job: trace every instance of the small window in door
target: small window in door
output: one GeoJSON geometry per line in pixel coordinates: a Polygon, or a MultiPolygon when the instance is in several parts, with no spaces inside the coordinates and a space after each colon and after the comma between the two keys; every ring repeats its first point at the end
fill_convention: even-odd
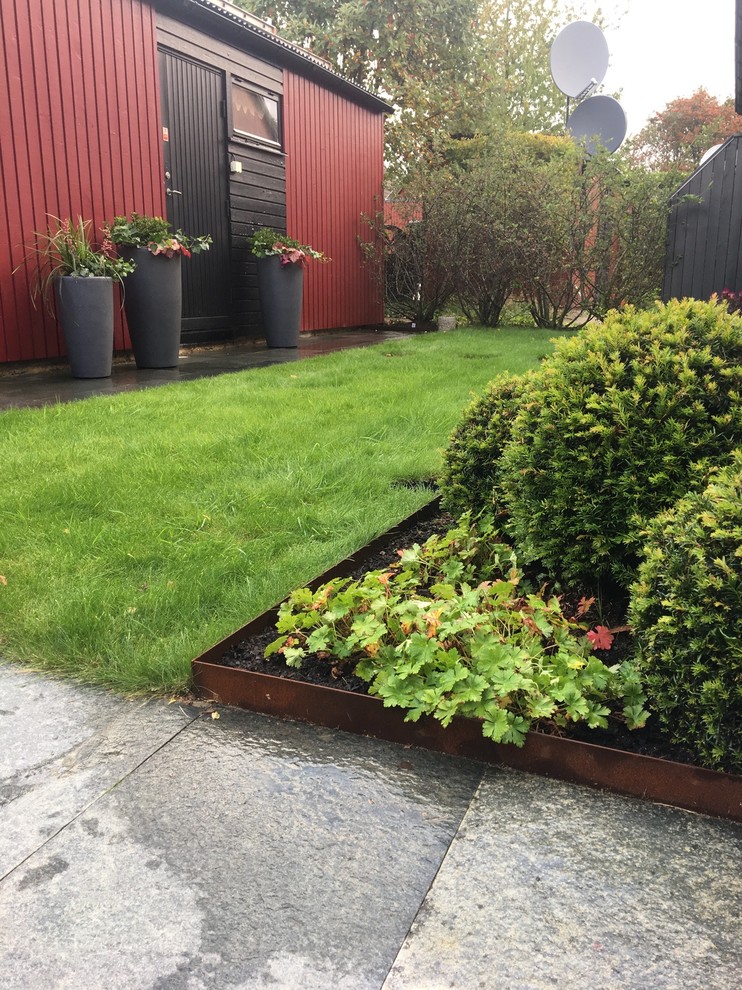
{"type": "Polygon", "coordinates": [[[242,84],[233,81],[231,92],[233,131],[235,136],[250,139],[257,139],[277,147],[281,147],[279,112],[279,98],[258,93],[242,84]]]}

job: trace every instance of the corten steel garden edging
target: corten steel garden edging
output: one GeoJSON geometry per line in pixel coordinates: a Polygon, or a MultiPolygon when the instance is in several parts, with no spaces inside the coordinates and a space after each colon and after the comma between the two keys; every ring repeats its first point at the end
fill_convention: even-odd
{"type": "MultiPolygon", "coordinates": [[[[224,666],[219,661],[233,645],[274,625],[278,610],[276,605],[209,649],[192,662],[193,683],[200,696],[260,713],[302,721],[507,767],[724,818],[742,822],[742,777],[536,732],[529,733],[524,748],[494,743],[484,737],[478,721],[457,716],[447,728],[428,715],[415,722],[405,722],[402,709],[386,708],[378,698],[281,677],[224,666]]],[[[398,529],[436,514],[440,510],[437,499],[361,550],[316,578],[310,586],[314,588],[334,577],[343,577],[376,553],[398,529]]]]}

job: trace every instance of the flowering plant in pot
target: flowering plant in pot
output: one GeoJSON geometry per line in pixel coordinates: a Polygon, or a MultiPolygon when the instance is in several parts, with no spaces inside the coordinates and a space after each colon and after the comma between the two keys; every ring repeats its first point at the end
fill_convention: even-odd
{"type": "Polygon", "coordinates": [[[261,310],[266,341],[269,347],[298,347],[304,271],[311,260],[324,262],[329,260],[324,253],[276,231],[271,228],[259,228],[248,240],[250,250],[256,258],[261,310]]]}
{"type": "Polygon", "coordinates": [[[34,231],[36,241],[31,250],[36,262],[36,276],[31,293],[34,307],[39,297],[45,297],[50,310],[52,291],[56,302],[57,314],[62,330],[73,377],[88,378],[107,377],[111,375],[113,350],[113,281],[123,284],[123,279],[132,274],[136,266],[131,260],[114,257],[111,242],[105,237],[99,245],[91,239],[92,221],[78,217],[76,222],[48,215],[49,224],[46,231],[34,231]]]}
{"type": "Polygon", "coordinates": [[[124,303],[137,368],[173,367],[177,365],[180,342],[182,303],[181,259],[208,250],[213,240],[207,235],[192,237],[179,230],[173,231],[168,221],[162,217],[142,215],[134,212],[127,216],[117,216],[103,228],[122,257],[136,261],[136,274],[127,285],[124,303]]]}
{"type": "Polygon", "coordinates": [[[278,257],[281,265],[298,264],[305,268],[310,260],[324,261],[329,260],[324,253],[276,231],[271,228],[260,228],[249,239],[250,250],[257,258],[278,257]]]}

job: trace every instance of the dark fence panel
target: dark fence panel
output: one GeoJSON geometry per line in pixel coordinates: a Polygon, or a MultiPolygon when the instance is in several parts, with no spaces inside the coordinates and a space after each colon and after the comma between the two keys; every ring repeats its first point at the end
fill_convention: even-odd
{"type": "Polygon", "coordinates": [[[663,299],[690,297],[704,299],[727,288],[738,292],[742,287],[742,170],[740,155],[742,135],[735,135],[727,140],[718,151],[693,173],[672,197],[672,209],[668,223],[663,299]]]}

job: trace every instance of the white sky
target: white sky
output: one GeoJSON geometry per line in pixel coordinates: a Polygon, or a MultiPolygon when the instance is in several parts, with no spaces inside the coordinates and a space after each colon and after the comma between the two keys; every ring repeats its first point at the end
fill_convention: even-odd
{"type": "Polygon", "coordinates": [[[627,115],[629,135],[640,130],[647,119],[676,97],[688,97],[701,86],[721,100],[734,96],[734,56],[735,0],[602,0],[582,0],[589,20],[599,6],[608,24],[617,22],[616,12],[624,11],[619,28],[607,27],[605,33],[611,58],[608,71],[599,92],[610,93],[622,90],[620,101],[627,115]]]}

